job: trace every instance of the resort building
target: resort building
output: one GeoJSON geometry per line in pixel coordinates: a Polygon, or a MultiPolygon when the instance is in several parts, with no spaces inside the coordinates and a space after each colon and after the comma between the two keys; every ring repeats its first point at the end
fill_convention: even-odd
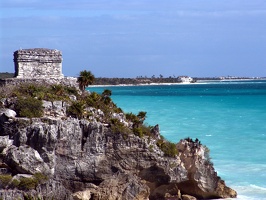
{"type": "Polygon", "coordinates": [[[178,82],[179,81],[183,83],[189,83],[193,82],[193,78],[192,78],[188,76],[179,76],[178,78],[178,82]]]}

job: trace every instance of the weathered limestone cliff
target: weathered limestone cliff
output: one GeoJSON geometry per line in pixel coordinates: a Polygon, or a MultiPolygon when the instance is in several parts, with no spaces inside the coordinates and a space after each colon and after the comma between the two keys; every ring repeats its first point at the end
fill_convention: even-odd
{"type": "MultiPolygon", "coordinates": [[[[27,118],[17,117],[15,112],[4,107],[0,111],[0,199],[32,199],[103,200],[107,199],[111,200],[120,199],[130,200],[167,199],[194,199],[188,195],[201,199],[236,197],[236,192],[226,186],[223,180],[218,177],[208,157],[208,149],[197,141],[193,141],[189,139],[182,140],[175,146],[178,150],[178,155],[174,157],[165,156],[162,150],[157,146],[158,134],[158,125],[152,131],[154,137],[145,136],[141,138],[133,134],[127,134],[115,133],[109,125],[95,120],[102,114],[100,110],[95,110],[95,115],[85,120],[66,116],[66,106],[60,100],[52,103],[43,101],[45,113],[44,117],[31,119],[27,118]]],[[[118,118],[126,124],[123,114],[113,114],[113,118],[118,118]]]]}

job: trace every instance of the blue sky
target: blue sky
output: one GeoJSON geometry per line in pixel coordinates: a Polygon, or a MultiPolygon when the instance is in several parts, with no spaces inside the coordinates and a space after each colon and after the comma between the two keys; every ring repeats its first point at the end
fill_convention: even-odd
{"type": "Polygon", "coordinates": [[[225,76],[266,76],[266,0],[260,0],[55,0],[1,0],[0,5],[0,72],[14,72],[13,52],[19,49],[36,48],[47,48],[61,50],[63,55],[63,73],[67,76],[77,76],[82,69],[90,70],[97,77],[115,77],[158,76],[162,73],[163,77],[185,75],[202,77],[225,76]]]}

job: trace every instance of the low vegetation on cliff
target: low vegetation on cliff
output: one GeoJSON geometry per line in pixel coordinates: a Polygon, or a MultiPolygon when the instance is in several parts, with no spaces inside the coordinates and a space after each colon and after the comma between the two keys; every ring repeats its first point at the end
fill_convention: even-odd
{"type": "Polygon", "coordinates": [[[23,117],[27,117],[31,118],[36,117],[42,117],[43,113],[42,100],[53,102],[59,100],[65,102],[71,102],[70,95],[77,95],[78,91],[73,87],[69,87],[61,85],[45,85],[29,83],[25,83],[18,86],[7,86],[0,88],[0,97],[2,101],[6,100],[7,107],[12,108],[17,112],[18,116],[23,117]]]}
{"type": "MultiPolygon", "coordinates": [[[[90,120],[94,114],[94,109],[102,111],[102,115],[96,116],[96,120],[103,123],[108,124],[113,132],[116,133],[122,134],[126,137],[127,134],[133,134],[141,138],[145,136],[152,137],[151,131],[153,127],[145,124],[146,112],[141,111],[137,114],[129,113],[124,113],[122,109],[120,108],[112,101],[111,96],[112,92],[109,90],[104,90],[102,94],[86,92],[85,91],[81,92],[75,88],[62,85],[43,85],[30,83],[26,83],[18,86],[8,86],[4,88],[1,88],[0,97],[1,101],[6,101],[7,107],[11,108],[16,112],[19,117],[36,118],[44,116],[43,101],[49,101],[52,105],[55,101],[59,101],[66,105],[66,111],[67,117],[71,117],[90,120]]],[[[174,143],[169,142],[164,139],[159,139],[157,145],[165,154],[165,156],[175,157],[178,153],[174,143]]],[[[83,83],[82,87],[88,85],[83,83]]]]}

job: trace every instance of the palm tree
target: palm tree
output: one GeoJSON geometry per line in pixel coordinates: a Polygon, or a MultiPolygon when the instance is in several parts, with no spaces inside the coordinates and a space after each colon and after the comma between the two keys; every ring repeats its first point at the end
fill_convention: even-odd
{"type": "Polygon", "coordinates": [[[102,96],[105,97],[110,97],[112,95],[112,91],[108,89],[106,89],[102,92],[102,96]]]}
{"type": "Polygon", "coordinates": [[[107,105],[111,102],[111,98],[110,97],[112,93],[111,90],[105,89],[102,93],[102,97],[103,99],[105,104],[107,105]]]}
{"type": "Polygon", "coordinates": [[[141,111],[140,111],[137,116],[138,117],[140,122],[141,122],[142,125],[143,123],[146,118],[146,116],[147,112],[141,111]]]}
{"type": "Polygon", "coordinates": [[[80,89],[83,91],[85,90],[85,86],[86,87],[89,85],[93,84],[95,78],[93,74],[90,71],[84,70],[82,71],[81,71],[77,81],[79,84],[80,89]]]}

